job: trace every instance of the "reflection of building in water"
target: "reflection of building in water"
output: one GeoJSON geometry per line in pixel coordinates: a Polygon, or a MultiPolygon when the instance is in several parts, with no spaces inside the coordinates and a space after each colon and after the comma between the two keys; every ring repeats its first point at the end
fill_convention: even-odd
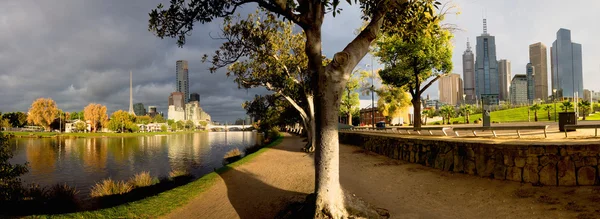
{"type": "Polygon", "coordinates": [[[179,169],[183,168],[196,167],[200,165],[203,161],[203,157],[206,157],[210,152],[210,146],[208,143],[208,139],[209,133],[193,133],[195,134],[175,135],[170,135],[167,142],[168,146],[168,156],[171,169],[179,169]]]}
{"type": "Polygon", "coordinates": [[[106,167],[107,155],[107,146],[108,146],[106,138],[85,138],[84,141],[84,151],[82,156],[84,165],[87,168],[99,169],[103,169],[106,167]]]}
{"type": "Polygon", "coordinates": [[[34,142],[40,142],[36,139],[28,139],[26,145],[26,154],[29,165],[30,170],[36,174],[40,174],[41,173],[45,174],[53,172],[55,167],[56,157],[56,152],[52,144],[48,141],[41,144],[34,144],[34,142]]]}

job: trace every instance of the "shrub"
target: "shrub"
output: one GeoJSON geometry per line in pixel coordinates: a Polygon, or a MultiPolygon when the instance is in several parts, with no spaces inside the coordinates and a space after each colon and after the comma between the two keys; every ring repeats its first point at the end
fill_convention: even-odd
{"type": "Polygon", "coordinates": [[[128,184],[134,188],[136,188],[150,186],[157,183],[158,181],[158,179],[154,178],[151,177],[148,171],[144,171],[134,175],[128,182],[128,184]]]}
{"type": "Polygon", "coordinates": [[[124,194],[129,192],[132,190],[132,186],[122,181],[113,181],[113,180],[109,178],[110,179],[106,179],[92,187],[90,195],[92,196],[90,197],[99,197],[112,195],[119,194],[124,194]]]}
{"type": "Polygon", "coordinates": [[[78,201],[77,196],[79,192],[76,188],[68,186],[67,184],[56,184],[49,189],[47,193],[48,200],[50,201],[51,205],[55,205],[67,209],[72,208],[76,208],[78,201]]]}
{"type": "Polygon", "coordinates": [[[5,135],[0,132],[0,201],[5,201],[16,200],[20,199],[23,192],[21,181],[19,177],[29,171],[25,165],[17,164],[12,164],[8,161],[13,157],[13,155],[8,142],[12,135],[5,135]]]}
{"type": "Polygon", "coordinates": [[[174,178],[184,176],[188,176],[191,174],[186,170],[172,170],[169,174],[169,178],[174,178]]]}
{"type": "Polygon", "coordinates": [[[279,130],[275,127],[271,129],[267,132],[267,137],[266,141],[269,142],[271,142],[277,139],[280,135],[279,130]]]}
{"type": "Polygon", "coordinates": [[[232,158],[237,157],[241,157],[241,151],[239,149],[235,148],[236,149],[233,149],[229,151],[224,155],[224,159],[232,158]]]}
{"type": "Polygon", "coordinates": [[[458,121],[453,121],[452,124],[460,124],[460,122],[458,121]]]}
{"type": "Polygon", "coordinates": [[[432,124],[437,125],[441,125],[441,123],[439,122],[435,122],[432,124]]]}

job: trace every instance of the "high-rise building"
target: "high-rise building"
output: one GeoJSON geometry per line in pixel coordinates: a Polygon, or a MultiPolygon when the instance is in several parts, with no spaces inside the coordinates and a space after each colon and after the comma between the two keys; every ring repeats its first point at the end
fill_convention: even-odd
{"type": "Polygon", "coordinates": [[[499,83],[499,99],[503,101],[507,101],[511,99],[509,95],[510,91],[511,77],[512,79],[511,68],[511,62],[505,59],[502,59],[498,61],[499,83]]]}
{"type": "Polygon", "coordinates": [[[176,63],[176,91],[184,94],[184,103],[190,102],[189,101],[189,87],[188,66],[188,62],[185,60],[178,60],[176,63]]]}
{"type": "Polygon", "coordinates": [[[146,115],[146,111],[144,106],[143,103],[137,103],[133,105],[133,108],[135,115],[141,116],[146,115]]]}
{"type": "Polygon", "coordinates": [[[526,66],[527,87],[527,98],[529,103],[533,103],[533,102],[535,99],[535,70],[534,66],[530,63],[529,62],[526,66]]]}
{"type": "Polygon", "coordinates": [[[148,109],[147,113],[150,117],[154,118],[156,115],[160,115],[159,114],[157,111],[157,107],[155,106],[149,106],[148,109]]]}
{"type": "Polygon", "coordinates": [[[511,104],[516,105],[528,104],[527,93],[527,76],[522,74],[518,74],[516,75],[515,75],[511,82],[510,93],[511,99],[510,97],[511,104]]]}
{"type": "Polygon", "coordinates": [[[185,101],[184,94],[181,92],[173,92],[169,97],[169,106],[173,105],[174,106],[178,108],[184,108],[185,106],[185,104],[184,99],[185,101]]]}
{"type": "Polygon", "coordinates": [[[495,37],[487,33],[487,23],[486,19],[483,19],[483,31],[482,35],[477,37],[476,54],[475,68],[476,70],[475,78],[476,84],[475,82],[476,99],[481,100],[482,95],[492,99],[488,100],[493,104],[498,102],[499,86],[498,63],[496,57],[495,37]]]}
{"type": "Polygon", "coordinates": [[[457,105],[463,102],[463,84],[459,74],[450,74],[440,78],[438,84],[439,92],[440,96],[439,98],[440,102],[450,105],[457,105]]]}
{"type": "Polygon", "coordinates": [[[560,28],[557,33],[557,38],[553,43],[551,49],[551,60],[552,82],[552,88],[557,90],[557,98],[574,98],[576,94],[579,98],[583,96],[583,83],[582,60],[582,48],[581,44],[573,43],[571,39],[571,33],[569,29],[560,28]]]}
{"type": "Polygon", "coordinates": [[[469,41],[467,39],[467,48],[463,54],[462,58],[463,62],[463,78],[464,86],[465,102],[472,104],[475,103],[476,96],[475,89],[475,65],[474,54],[471,48],[469,41]]]}
{"type": "Polygon", "coordinates": [[[547,100],[549,96],[548,87],[548,74],[547,51],[547,47],[543,43],[539,42],[529,46],[529,56],[530,62],[533,66],[535,71],[534,73],[535,89],[535,99],[539,99],[543,101],[547,100]]]}
{"type": "Polygon", "coordinates": [[[583,95],[583,99],[584,101],[593,102],[592,99],[592,91],[587,89],[584,89],[583,95]]]}
{"type": "Polygon", "coordinates": [[[132,86],[132,71],[130,71],[130,93],[129,114],[136,116],[134,115],[136,115],[134,111],[133,104],[132,86]]]}
{"type": "Polygon", "coordinates": [[[199,103],[200,99],[200,95],[197,93],[191,93],[190,96],[189,102],[198,101],[199,103]]]}

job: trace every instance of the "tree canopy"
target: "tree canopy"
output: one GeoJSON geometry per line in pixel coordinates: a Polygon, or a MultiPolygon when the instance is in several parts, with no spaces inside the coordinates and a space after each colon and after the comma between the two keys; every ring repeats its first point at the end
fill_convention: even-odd
{"type": "Polygon", "coordinates": [[[58,115],[58,109],[53,99],[47,98],[39,98],[33,102],[28,112],[28,119],[27,117],[28,122],[37,125],[44,127],[48,131],[51,124],[58,115]]]}
{"type": "Polygon", "coordinates": [[[106,124],[108,117],[106,112],[107,110],[106,106],[99,104],[93,103],[89,103],[84,109],[84,115],[85,119],[90,121],[92,132],[96,132],[99,127],[102,127],[102,124],[106,124]]]}

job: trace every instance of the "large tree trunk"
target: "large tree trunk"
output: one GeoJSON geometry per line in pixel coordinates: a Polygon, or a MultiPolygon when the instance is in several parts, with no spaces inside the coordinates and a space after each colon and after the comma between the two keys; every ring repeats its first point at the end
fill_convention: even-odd
{"type": "Polygon", "coordinates": [[[470,114],[468,111],[466,114],[466,121],[467,119],[466,124],[470,124],[470,120],[469,122],[470,118],[470,114]]]}
{"type": "Polygon", "coordinates": [[[352,116],[351,112],[348,112],[347,116],[348,120],[347,118],[348,124],[348,125],[352,125],[352,116]]]}
{"type": "Polygon", "coordinates": [[[420,97],[420,93],[419,95],[417,91],[417,95],[413,95],[412,102],[414,110],[413,115],[413,126],[416,130],[420,130],[421,126],[421,110],[420,97]]]}
{"type": "Polygon", "coordinates": [[[307,95],[308,110],[307,115],[310,120],[308,123],[309,124],[309,128],[307,131],[307,136],[309,136],[306,151],[311,153],[315,151],[316,145],[316,128],[315,117],[314,102],[314,98],[311,93],[310,95],[307,95]]]}

